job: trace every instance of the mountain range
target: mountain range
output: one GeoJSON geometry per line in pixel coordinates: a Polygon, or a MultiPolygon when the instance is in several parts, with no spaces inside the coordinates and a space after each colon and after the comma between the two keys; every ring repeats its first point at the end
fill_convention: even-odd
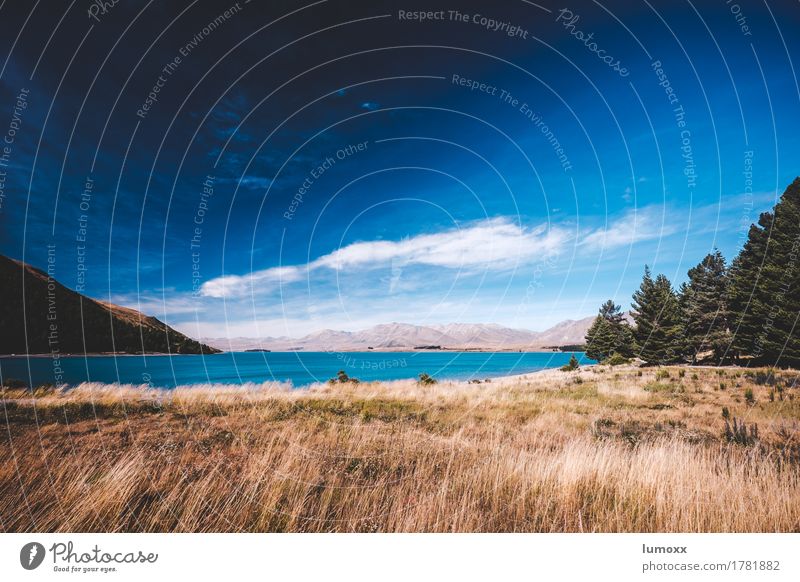
{"type": "Polygon", "coordinates": [[[356,331],[323,330],[298,338],[284,337],[244,338],[202,338],[199,342],[175,330],[159,320],[133,309],[90,298],[65,287],[45,272],[25,263],[0,255],[0,331],[0,354],[166,353],[185,354],[215,353],[222,351],[264,350],[275,351],[330,351],[431,349],[492,350],[530,350],[582,344],[594,317],[564,321],[544,331],[534,331],[505,327],[497,324],[457,323],[424,326],[405,323],[387,323],[356,331]]]}
{"type": "Polygon", "coordinates": [[[424,349],[505,350],[528,350],[570,345],[583,344],[585,335],[593,320],[593,316],[577,320],[565,320],[548,329],[539,332],[505,327],[497,324],[457,323],[424,326],[401,323],[380,324],[363,330],[351,332],[326,329],[300,338],[282,337],[248,338],[244,337],[230,338],[202,338],[203,342],[226,351],[260,350],[281,351],[348,351],[373,349],[377,350],[424,349]]]}
{"type": "Polygon", "coordinates": [[[136,310],[89,298],[65,287],[48,274],[25,263],[0,255],[0,354],[72,354],[95,353],[166,353],[183,354],[216,353],[220,351],[185,336],[157,319],[143,314],[136,310]]]}

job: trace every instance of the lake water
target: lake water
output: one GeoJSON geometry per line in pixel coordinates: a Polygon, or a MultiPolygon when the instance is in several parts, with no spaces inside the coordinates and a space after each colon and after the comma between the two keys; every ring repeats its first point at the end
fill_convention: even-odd
{"type": "MultiPolygon", "coordinates": [[[[368,381],[413,378],[424,372],[438,379],[473,379],[525,373],[562,366],[568,362],[571,353],[539,352],[368,352],[246,352],[210,355],[84,356],[62,357],[58,362],[62,371],[55,369],[53,358],[35,357],[0,358],[0,376],[1,380],[19,379],[36,386],[57,381],[56,373],[62,374],[63,382],[73,385],[86,381],[113,383],[148,384],[159,387],[210,383],[231,384],[272,381],[290,382],[297,387],[327,380],[343,369],[349,376],[368,381]]],[[[594,363],[579,351],[575,356],[583,363],[594,363]]]]}

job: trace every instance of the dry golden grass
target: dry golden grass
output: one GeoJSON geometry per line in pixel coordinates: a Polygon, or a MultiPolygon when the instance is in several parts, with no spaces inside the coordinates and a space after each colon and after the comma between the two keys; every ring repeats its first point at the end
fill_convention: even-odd
{"type": "Polygon", "coordinates": [[[4,392],[0,421],[8,427],[0,443],[0,528],[5,531],[418,531],[656,532],[800,531],[800,393],[790,372],[778,379],[744,376],[743,371],[689,368],[661,371],[602,367],[567,373],[555,371],[475,385],[447,383],[424,387],[412,382],[324,386],[298,392],[276,385],[219,388],[199,387],[166,391],[85,385],[70,391],[4,392]],[[728,441],[721,408],[745,422],[749,431],[740,443],[728,441]],[[753,390],[754,403],[745,399],[747,389],[753,390]]]}

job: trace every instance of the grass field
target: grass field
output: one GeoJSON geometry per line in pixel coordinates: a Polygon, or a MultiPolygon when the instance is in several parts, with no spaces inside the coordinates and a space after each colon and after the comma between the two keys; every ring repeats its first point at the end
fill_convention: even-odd
{"type": "Polygon", "coordinates": [[[800,524],[800,372],[701,368],[592,367],[573,372],[551,371],[479,384],[447,383],[425,386],[410,381],[379,384],[335,384],[295,392],[281,386],[195,387],[167,391],[86,385],[64,392],[46,388],[32,393],[4,388],[0,419],[0,528],[4,531],[61,531],[498,532],[799,532],[800,524]]]}

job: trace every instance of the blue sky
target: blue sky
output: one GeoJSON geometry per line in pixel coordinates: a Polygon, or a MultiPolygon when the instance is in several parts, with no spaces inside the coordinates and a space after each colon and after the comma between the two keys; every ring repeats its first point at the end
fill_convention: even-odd
{"type": "Polygon", "coordinates": [[[61,13],[21,6],[0,8],[0,133],[6,134],[20,90],[30,91],[11,146],[0,214],[0,253],[44,267],[49,243],[56,245],[56,278],[94,297],[137,307],[194,336],[297,336],[323,328],[357,329],[392,320],[414,323],[487,322],[534,329],[589,315],[609,296],[627,307],[646,263],[680,284],[687,270],[716,246],[730,259],[736,254],[745,231],[799,173],[800,96],[796,70],[800,13],[796,4],[621,2],[459,4],[330,2],[271,3],[269,7],[229,2],[200,2],[172,7],[118,4],[94,21],[80,7],[61,13]],[[400,16],[400,11],[438,11],[442,17],[421,22],[400,16]],[[142,109],[155,86],[159,90],[146,112],[142,109]],[[89,200],[84,194],[87,177],[94,183],[89,200]],[[87,240],[76,240],[84,223],[87,240]]]}

